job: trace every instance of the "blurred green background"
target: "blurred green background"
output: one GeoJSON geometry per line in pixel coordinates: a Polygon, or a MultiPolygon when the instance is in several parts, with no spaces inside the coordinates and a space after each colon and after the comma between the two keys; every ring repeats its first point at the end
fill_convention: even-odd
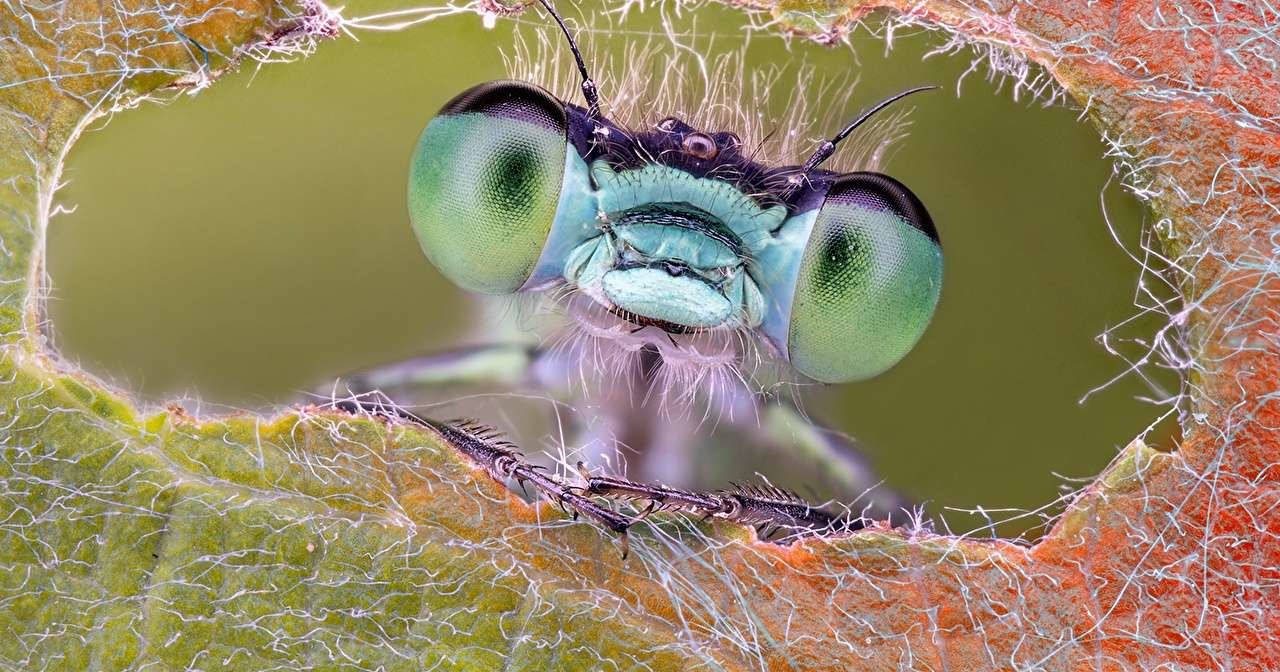
{"type": "MultiPolygon", "coordinates": [[[[464,14],[395,33],[369,33],[322,45],[314,56],[292,65],[247,65],[202,94],[126,112],[84,136],[73,152],[58,201],[75,211],[55,218],[50,233],[51,309],[56,346],[89,369],[155,400],[184,394],[217,404],[259,408],[299,400],[301,393],[341,373],[467,342],[474,323],[472,303],[425,262],[409,229],[404,194],[408,156],[423,125],[444,102],[469,85],[504,76],[500,50],[511,43],[512,20],[486,30],[479,17],[464,14]]],[[[936,320],[916,350],[899,367],[871,382],[814,390],[806,402],[814,415],[857,438],[888,483],[942,512],[945,507],[1034,508],[1053,500],[1065,477],[1090,477],[1160,412],[1137,398],[1150,390],[1131,375],[1079,405],[1080,396],[1124,370],[1125,364],[1095,343],[1095,335],[1135,313],[1131,300],[1139,270],[1108,235],[1099,198],[1111,170],[1095,132],[1070,109],[1013,100],[1011,83],[987,82],[985,65],[954,86],[975,57],[970,51],[922,59],[943,42],[936,34],[898,34],[888,55],[882,38],[857,31],[850,47],[830,48],[758,34],[751,38],[749,66],[805,59],[825,74],[855,70],[860,81],[845,116],[882,96],[919,83],[940,82],[944,92],[913,97],[912,131],[886,169],[913,188],[932,211],[943,241],[947,274],[936,320]]],[[[744,16],[712,5],[673,20],[673,30],[711,36],[724,48],[741,44],[744,16]]],[[[661,25],[654,10],[632,13],[619,30],[584,32],[583,39],[616,55],[661,25]]],[[[1106,192],[1107,213],[1127,244],[1135,242],[1145,211],[1113,184],[1106,192]]],[[[771,101],[777,112],[792,99],[796,82],[784,77],[771,101]]],[[[953,514],[948,520],[961,529],[982,522],[953,514]]],[[[1155,330],[1155,321],[1126,328],[1133,335],[1155,330]]],[[[1172,440],[1167,429],[1151,439],[1162,449],[1172,440]]],[[[519,22],[541,21],[529,12],[519,22]]]]}

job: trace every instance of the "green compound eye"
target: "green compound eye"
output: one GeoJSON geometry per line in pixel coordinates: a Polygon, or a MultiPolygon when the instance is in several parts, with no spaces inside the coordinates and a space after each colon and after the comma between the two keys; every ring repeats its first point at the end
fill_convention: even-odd
{"type": "Polygon", "coordinates": [[[523,287],[535,268],[557,212],[568,148],[566,114],[563,103],[541,88],[520,82],[500,81],[475,86],[453,99],[427,124],[412,158],[407,198],[413,229],[425,254],[444,275],[462,288],[489,294],[513,293],[523,287]]]}
{"type": "Polygon", "coordinates": [[[941,248],[931,218],[918,198],[902,184],[887,176],[875,173],[854,173],[842,177],[828,190],[801,258],[790,316],[787,350],[792,365],[806,375],[823,382],[846,382],[874,377],[897,363],[920,339],[932,316],[939,298],[942,272],[941,248]]]}

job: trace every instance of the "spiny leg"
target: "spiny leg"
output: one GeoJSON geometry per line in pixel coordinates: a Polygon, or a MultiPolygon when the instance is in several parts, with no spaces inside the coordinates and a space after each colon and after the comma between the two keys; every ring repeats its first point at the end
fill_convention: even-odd
{"type": "Polygon", "coordinates": [[[620,536],[624,560],[629,552],[628,531],[635,519],[598,504],[589,496],[649,501],[641,518],[656,510],[680,510],[754,526],[763,540],[780,531],[787,532],[774,540],[783,541],[809,534],[823,535],[856,530],[864,526],[861,520],[836,516],[806,501],[794,493],[772,486],[734,486],[730,489],[704,493],[648,484],[615,477],[590,475],[582,464],[577,465],[586,486],[568,486],[538,466],[527,461],[515,445],[501,438],[497,430],[473,421],[442,422],[426,419],[393,403],[381,393],[374,392],[332,402],[333,407],[353,414],[363,413],[407,422],[435,430],[497,480],[503,483],[512,478],[522,485],[529,482],[541,493],[563,507],[594,519],[620,536]]]}
{"type": "Polygon", "coordinates": [[[504,483],[509,479],[514,479],[523,486],[528,481],[536,490],[561,506],[593,519],[620,536],[623,560],[629,554],[629,539],[627,533],[634,520],[599,504],[579,492],[580,488],[566,485],[537,465],[526,460],[515,445],[501,438],[495,429],[470,420],[443,422],[426,419],[389,402],[382,394],[372,393],[333,402],[333,407],[351,413],[364,413],[408,422],[437,431],[451,444],[477,463],[495,480],[504,483]]]}
{"type": "Polygon", "coordinates": [[[864,526],[861,520],[836,516],[821,508],[808,502],[793,492],[770,485],[733,485],[732,489],[721,491],[717,494],[724,497],[728,508],[725,517],[743,524],[754,525],[762,538],[769,539],[780,531],[779,540],[788,540],[808,534],[824,535],[856,530],[864,526]]]}
{"type": "Polygon", "coordinates": [[[578,470],[586,484],[582,491],[588,494],[612,498],[649,501],[648,505],[641,515],[643,517],[656,510],[683,510],[703,514],[708,517],[721,512],[725,502],[717,495],[700,493],[662,486],[656,486],[614,477],[591,475],[586,469],[584,463],[578,462],[578,470]]]}
{"type": "Polygon", "coordinates": [[[788,531],[780,539],[789,539],[806,534],[828,534],[857,530],[864,526],[861,520],[836,516],[788,491],[772,486],[746,486],[734,485],[732,489],[702,493],[659,485],[652,485],[615,477],[591,475],[580,462],[578,467],[586,484],[581,490],[587,494],[614,499],[647,500],[649,504],[641,515],[646,515],[655,510],[683,510],[710,518],[719,518],[757,527],[760,537],[767,539],[780,530],[788,531]]]}

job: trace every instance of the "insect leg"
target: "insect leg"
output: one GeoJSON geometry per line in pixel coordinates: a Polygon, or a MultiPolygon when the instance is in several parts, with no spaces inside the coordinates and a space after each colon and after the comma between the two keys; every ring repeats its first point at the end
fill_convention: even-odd
{"type": "Polygon", "coordinates": [[[726,501],[727,510],[723,517],[745,524],[757,526],[757,530],[762,538],[768,538],[781,532],[775,539],[781,541],[811,534],[823,535],[854,531],[865,526],[862,519],[834,515],[820,507],[809,503],[793,492],[770,485],[756,485],[744,486],[735,484],[732,489],[716,493],[726,501]]]}
{"type": "Polygon", "coordinates": [[[702,493],[657,485],[652,485],[615,477],[590,475],[580,463],[579,470],[587,484],[581,490],[587,494],[609,498],[650,501],[644,515],[654,509],[679,510],[755,526],[761,538],[768,538],[778,532],[786,531],[777,540],[789,539],[808,534],[827,534],[857,530],[864,526],[860,520],[836,516],[788,491],[772,486],[736,486],[732,489],[708,493],[702,493]]]}
{"type": "Polygon", "coordinates": [[[494,479],[504,483],[509,479],[514,479],[523,486],[526,482],[532,484],[535,489],[558,504],[595,520],[620,536],[625,560],[629,550],[627,531],[634,521],[629,517],[607,508],[584,496],[576,489],[561,482],[542,467],[528,462],[515,445],[501,438],[494,429],[470,420],[443,422],[426,419],[391,403],[381,394],[369,394],[334,402],[333,407],[352,413],[366,413],[403,421],[432,429],[440,434],[451,444],[479,465],[494,479]]]}
{"type": "Polygon", "coordinates": [[[699,493],[658,485],[651,485],[614,477],[590,475],[580,461],[578,468],[587,484],[582,490],[588,494],[612,498],[649,501],[650,505],[645,514],[658,509],[679,509],[710,516],[726,513],[726,503],[722,498],[714,494],[699,493]]]}

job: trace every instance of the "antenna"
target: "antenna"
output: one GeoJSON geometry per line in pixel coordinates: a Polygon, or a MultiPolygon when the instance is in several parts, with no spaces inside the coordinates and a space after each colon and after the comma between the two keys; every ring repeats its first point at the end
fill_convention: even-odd
{"type": "Polygon", "coordinates": [[[537,0],[557,23],[565,36],[574,57],[582,78],[581,90],[588,105],[587,115],[589,120],[595,122],[600,118],[599,99],[596,84],[590,76],[580,51],[565,22],[552,6],[548,0],[537,0]]]}
{"type": "Polygon", "coordinates": [[[791,179],[794,183],[798,183],[809,173],[829,158],[834,153],[836,145],[848,137],[852,132],[878,112],[895,102],[910,95],[921,92],[938,89],[938,85],[927,85],[906,90],[891,96],[879,102],[863,112],[850,124],[834,137],[821,143],[817,149],[804,164],[799,174],[791,179]]]}

